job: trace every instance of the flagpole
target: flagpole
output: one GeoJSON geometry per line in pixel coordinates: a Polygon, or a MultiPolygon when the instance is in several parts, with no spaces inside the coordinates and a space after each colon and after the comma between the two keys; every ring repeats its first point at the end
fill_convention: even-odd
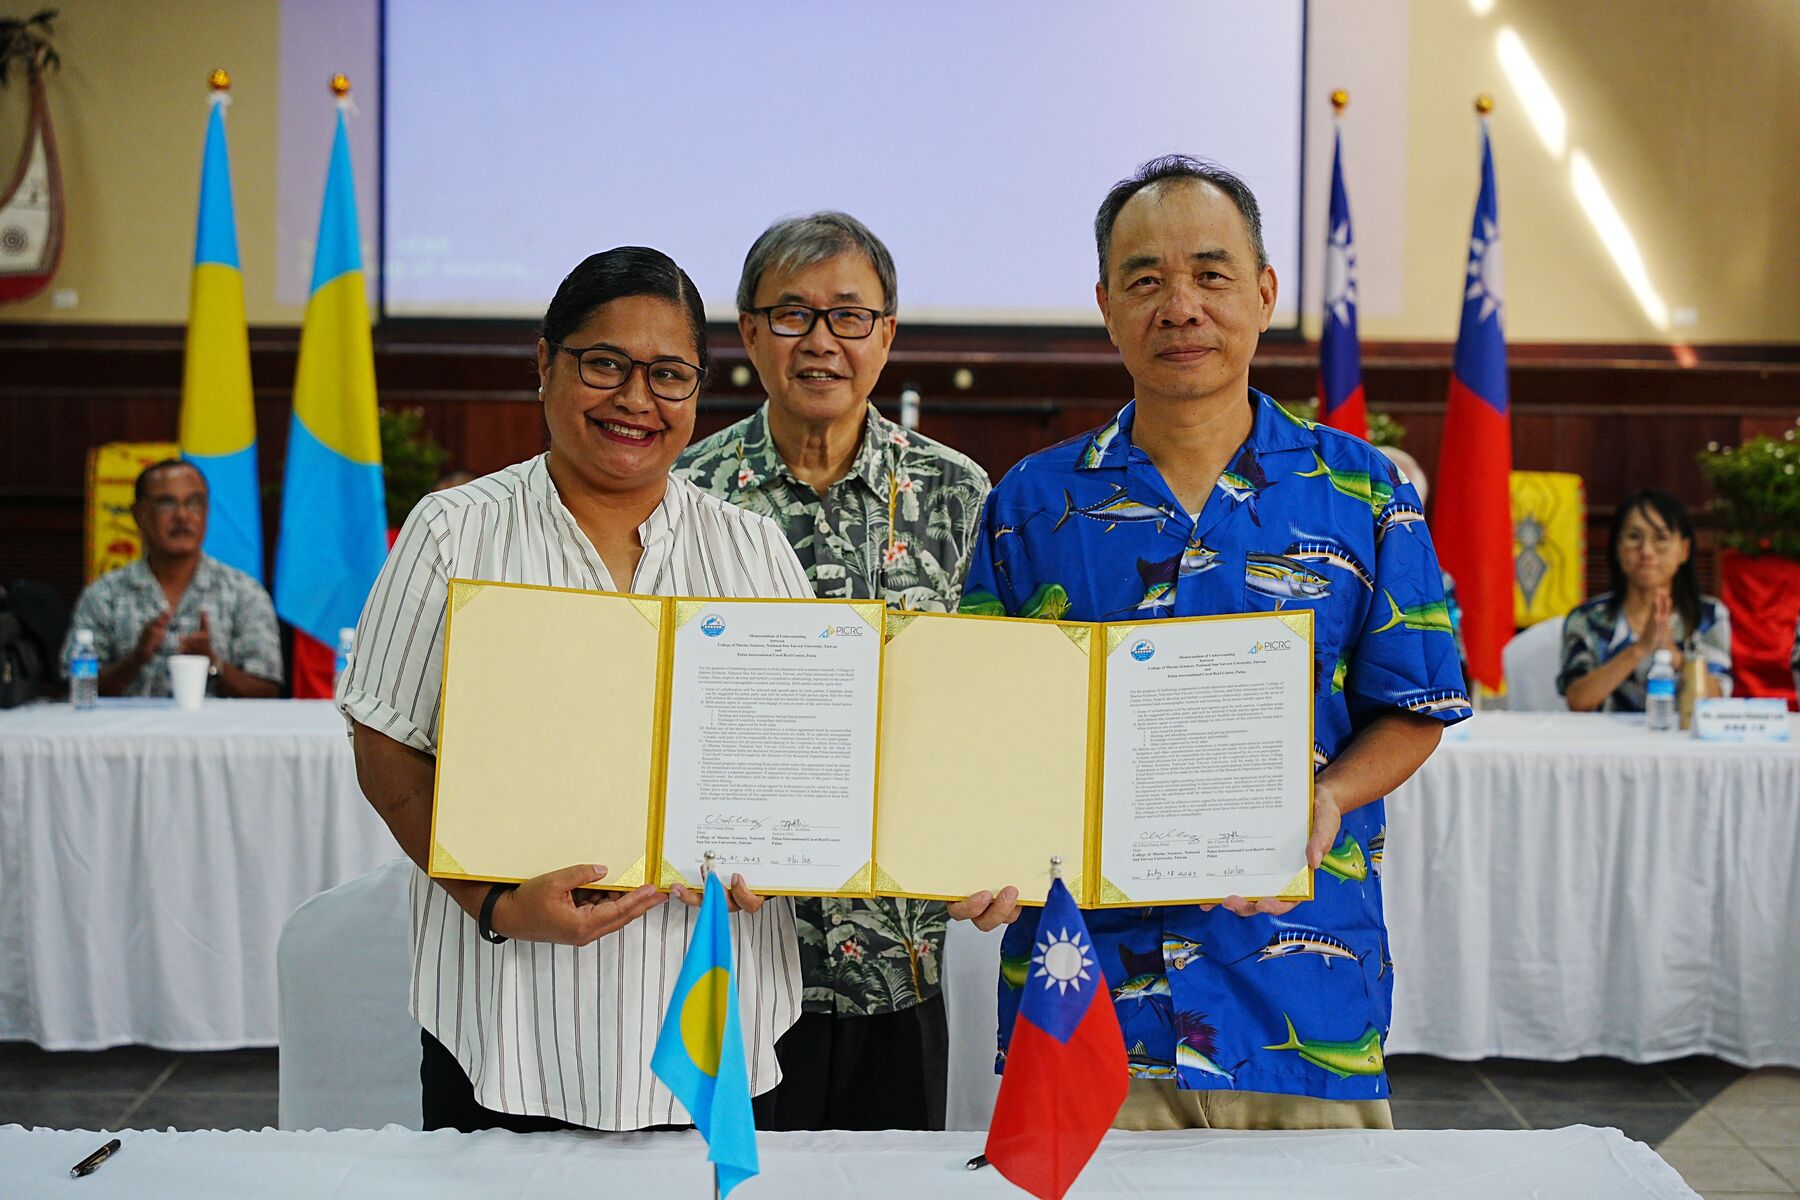
{"type": "MultiPolygon", "coordinates": [[[[704,851],[700,868],[700,882],[703,895],[709,878],[716,869],[716,852],[711,849],[704,851]]],[[[719,1200],[721,1194],[720,1189],[717,1162],[711,1164],[710,1174],[713,1200],[719,1200]]]]}

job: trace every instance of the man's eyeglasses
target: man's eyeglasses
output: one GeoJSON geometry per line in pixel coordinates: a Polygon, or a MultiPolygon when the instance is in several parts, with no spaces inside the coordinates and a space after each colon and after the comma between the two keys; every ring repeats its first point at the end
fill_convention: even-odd
{"type": "Polygon", "coordinates": [[[569,354],[577,359],[580,377],[588,386],[601,390],[611,390],[624,386],[635,368],[642,367],[649,390],[659,398],[674,402],[687,400],[695,394],[705,373],[700,367],[677,358],[661,358],[647,361],[635,359],[614,347],[603,345],[576,348],[551,342],[552,349],[569,354]]]}
{"type": "Polygon", "coordinates": [[[781,304],[750,309],[752,313],[765,316],[773,333],[785,337],[800,337],[809,333],[822,315],[833,336],[845,339],[860,339],[870,336],[882,314],[878,310],[861,307],[836,307],[825,309],[796,304],[781,304]]]}
{"type": "Polygon", "coordinates": [[[204,494],[195,494],[182,499],[171,496],[159,496],[147,497],[145,502],[152,512],[160,516],[165,516],[174,513],[178,508],[187,513],[196,515],[206,512],[208,508],[208,497],[204,494]]]}

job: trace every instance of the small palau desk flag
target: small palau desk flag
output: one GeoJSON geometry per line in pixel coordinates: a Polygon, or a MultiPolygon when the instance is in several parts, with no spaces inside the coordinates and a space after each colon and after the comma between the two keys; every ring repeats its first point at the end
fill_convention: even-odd
{"type": "Polygon", "coordinates": [[[237,240],[225,121],[231,78],[221,69],[210,76],[211,108],[204,149],[185,350],[179,429],[180,452],[205,477],[210,497],[204,552],[259,581],[263,580],[263,541],[255,423],[243,285],[237,240]]]}
{"type": "Polygon", "coordinates": [[[344,110],[350,84],[339,75],[332,80],[339,106],[316,248],[312,286],[301,333],[276,561],[274,603],[280,617],[295,627],[294,696],[330,697],[335,649],[341,628],[354,627],[387,554],[386,514],[371,333],[362,266],[358,218],[344,110]]]}
{"type": "Polygon", "coordinates": [[[987,1161],[1014,1184],[1042,1200],[1059,1200],[1079,1175],[1120,1109],[1129,1087],[1126,1050],[1110,992],[1080,912],[1061,877],[1054,879],[1042,912],[985,1148],[987,1161]]]}
{"type": "Polygon", "coordinates": [[[703,899],[669,1008],[664,1018],[651,1061],[652,1071],[685,1107],[709,1145],[709,1159],[714,1163],[719,1196],[727,1196],[736,1185],[759,1173],[753,1114],[741,1032],[726,893],[716,871],[707,875],[703,899]]]}
{"type": "Polygon", "coordinates": [[[1481,176],[1463,285],[1461,313],[1440,454],[1431,529],[1442,565],[1455,580],[1463,614],[1463,631],[1470,675],[1491,693],[1503,692],[1502,649],[1515,631],[1513,531],[1510,484],[1512,453],[1499,228],[1494,166],[1486,115],[1492,104],[1485,96],[1476,101],[1480,120],[1481,176]]]}
{"type": "MultiPolygon", "coordinates": [[[[1368,435],[1358,329],[1358,298],[1355,244],[1342,167],[1342,130],[1336,128],[1327,231],[1323,322],[1320,341],[1319,422],[1366,439],[1368,435]]],[[[1340,120],[1349,95],[1340,88],[1330,98],[1340,120]]]]}

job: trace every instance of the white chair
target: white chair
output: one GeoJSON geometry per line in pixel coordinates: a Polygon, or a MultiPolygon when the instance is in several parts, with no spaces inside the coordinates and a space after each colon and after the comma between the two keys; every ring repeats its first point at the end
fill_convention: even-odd
{"type": "Polygon", "coordinates": [[[1001,942],[1005,925],[985,934],[968,921],[949,921],[945,939],[943,991],[949,1033],[946,1126],[950,1130],[987,1130],[999,1088],[999,1076],[994,1073],[997,1025],[997,995],[1001,942]]]}
{"type": "Polygon", "coordinates": [[[1561,663],[1561,651],[1564,617],[1554,617],[1539,622],[1516,634],[1503,648],[1503,669],[1510,711],[1552,712],[1566,711],[1567,705],[1555,686],[1561,663]]]}
{"type": "Polygon", "coordinates": [[[284,1129],[379,1129],[391,1124],[417,1130],[421,1125],[419,1026],[409,1011],[410,965],[408,890],[415,867],[402,858],[308,900],[291,914],[283,926],[277,953],[279,1020],[279,1128],[284,1129]]]}

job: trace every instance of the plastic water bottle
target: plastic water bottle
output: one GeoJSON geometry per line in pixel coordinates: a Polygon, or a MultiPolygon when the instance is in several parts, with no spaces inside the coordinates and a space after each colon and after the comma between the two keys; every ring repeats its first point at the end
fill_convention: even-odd
{"type": "Polygon", "coordinates": [[[1654,732],[1663,732],[1675,729],[1678,721],[1677,698],[1677,675],[1673,665],[1672,650],[1659,649],[1654,652],[1651,670],[1648,675],[1646,701],[1646,721],[1648,729],[1654,732]]]}
{"type": "Polygon", "coordinates": [[[75,634],[70,660],[70,702],[76,710],[89,710],[97,707],[98,693],[98,678],[100,665],[93,632],[87,629],[78,629],[75,634]]]}
{"type": "Polygon", "coordinates": [[[344,627],[339,630],[334,669],[333,689],[335,693],[338,684],[349,668],[350,660],[354,647],[355,631],[353,627],[344,627]]]}

